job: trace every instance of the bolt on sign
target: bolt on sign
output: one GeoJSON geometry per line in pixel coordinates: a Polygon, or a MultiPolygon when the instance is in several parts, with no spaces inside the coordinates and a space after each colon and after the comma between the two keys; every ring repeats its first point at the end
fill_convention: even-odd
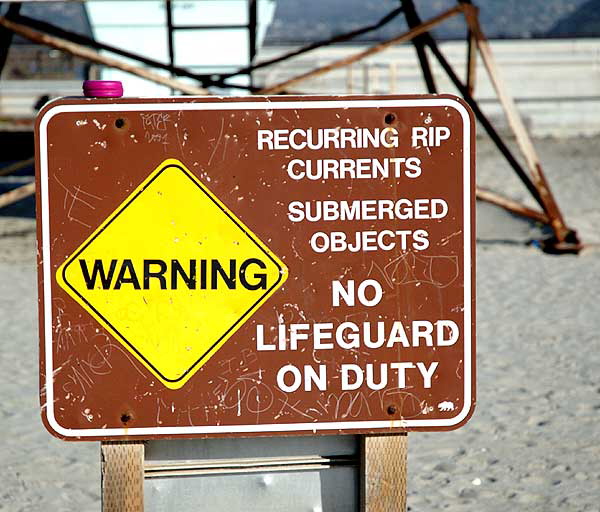
{"type": "Polygon", "coordinates": [[[41,112],[36,125],[40,322],[40,391],[44,422],[49,431],[60,438],[85,440],[137,438],[273,435],[279,434],[388,433],[417,430],[449,430],[465,424],[475,405],[474,271],[474,122],[468,107],[454,96],[433,96],[113,99],[109,100],[65,99],[51,103],[41,112]]]}

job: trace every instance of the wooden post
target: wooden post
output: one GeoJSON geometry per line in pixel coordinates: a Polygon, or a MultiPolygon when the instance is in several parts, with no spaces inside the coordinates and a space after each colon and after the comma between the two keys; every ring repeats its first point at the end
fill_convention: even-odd
{"type": "Polygon", "coordinates": [[[114,442],[101,442],[102,497],[102,512],[143,512],[144,508],[143,490],[144,472],[144,442],[116,441],[114,442]]]}
{"type": "Polygon", "coordinates": [[[361,443],[361,512],[406,512],[407,484],[407,433],[395,435],[363,435],[361,443]]]}

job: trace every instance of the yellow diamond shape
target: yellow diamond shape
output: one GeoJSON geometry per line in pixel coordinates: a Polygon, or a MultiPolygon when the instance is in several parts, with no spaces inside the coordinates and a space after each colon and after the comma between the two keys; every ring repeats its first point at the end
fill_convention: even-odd
{"type": "Polygon", "coordinates": [[[287,268],[264,244],[179,161],[170,159],[162,163],[94,232],[57,270],[57,279],[60,286],[107,329],[168,388],[177,389],[183,385],[287,279],[287,268]]]}

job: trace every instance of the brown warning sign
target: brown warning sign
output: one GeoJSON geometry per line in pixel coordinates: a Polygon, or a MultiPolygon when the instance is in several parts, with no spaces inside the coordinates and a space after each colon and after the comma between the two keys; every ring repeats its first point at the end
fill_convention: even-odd
{"type": "Polygon", "coordinates": [[[474,124],[468,107],[454,96],[115,99],[111,100],[64,99],[47,106],[38,118],[36,130],[37,157],[40,324],[40,376],[42,415],[49,432],[66,439],[95,439],[272,435],[296,433],[356,433],[454,429],[468,421],[475,404],[474,270],[474,124]]]}

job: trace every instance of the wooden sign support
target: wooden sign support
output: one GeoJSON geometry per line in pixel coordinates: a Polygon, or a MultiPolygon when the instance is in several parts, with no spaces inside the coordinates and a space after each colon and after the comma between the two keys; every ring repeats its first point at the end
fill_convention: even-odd
{"type": "MultiPolygon", "coordinates": [[[[360,452],[360,512],[405,512],[407,501],[407,433],[390,435],[361,435],[360,452]]],[[[145,465],[144,442],[101,442],[102,466],[102,512],[144,512],[144,479],[145,465]]]]}
{"type": "Polygon", "coordinates": [[[144,442],[114,441],[116,442],[101,442],[102,497],[102,512],[143,512],[144,508],[143,483],[144,477],[144,442]]]}
{"type": "Polygon", "coordinates": [[[360,456],[361,464],[361,511],[366,512],[405,512],[407,495],[407,433],[393,435],[362,435],[360,456]]]}

